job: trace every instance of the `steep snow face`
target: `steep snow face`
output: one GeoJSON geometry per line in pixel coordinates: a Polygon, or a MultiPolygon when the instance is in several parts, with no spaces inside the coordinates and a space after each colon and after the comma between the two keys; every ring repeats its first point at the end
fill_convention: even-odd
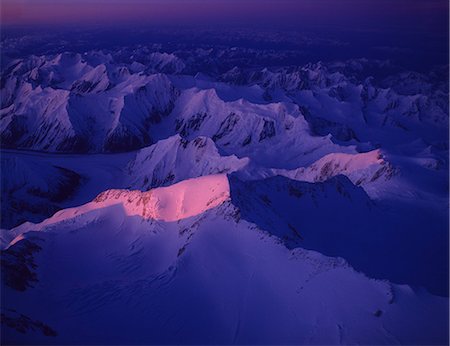
{"type": "MultiPolygon", "coordinates": [[[[221,204],[228,199],[230,195],[228,179],[226,175],[209,175],[182,181],[168,187],[162,187],[150,190],[146,192],[122,190],[110,190],[102,193],[93,201],[94,205],[85,206],[88,212],[91,208],[103,208],[110,205],[122,204],[127,215],[135,215],[147,218],[171,222],[194,216],[202,213],[221,204]]],[[[55,218],[65,217],[63,212],[55,218]]]]}
{"type": "Polygon", "coordinates": [[[146,57],[149,61],[147,62],[146,66],[150,66],[154,70],[159,72],[168,73],[180,73],[184,70],[186,66],[183,61],[173,54],[155,52],[150,54],[146,57]]]}
{"type": "Polygon", "coordinates": [[[2,104],[0,127],[4,146],[12,148],[31,148],[35,150],[80,152],[89,151],[100,152],[123,151],[136,149],[152,143],[151,127],[169,114],[178,95],[178,91],[166,76],[159,74],[147,76],[143,75],[121,75],[116,84],[111,83],[106,66],[102,63],[78,79],[68,90],[51,87],[34,86],[18,77],[7,77],[2,92],[7,96],[2,104]]]}
{"type": "Polygon", "coordinates": [[[336,249],[348,243],[352,243],[352,239],[358,239],[358,234],[365,225],[366,220],[362,219],[357,215],[363,215],[367,218],[372,217],[373,202],[369,198],[362,188],[354,186],[345,176],[338,176],[330,179],[323,183],[311,183],[292,180],[282,176],[277,176],[261,180],[241,181],[235,173],[230,179],[231,193],[232,202],[241,210],[241,216],[245,219],[256,224],[261,228],[279,237],[288,247],[292,248],[300,246],[332,255],[337,255],[348,258],[347,253],[336,251],[336,249]],[[323,218],[319,219],[322,213],[323,218]]]}
{"type": "Polygon", "coordinates": [[[254,72],[249,76],[249,80],[254,83],[256,82],[263,85],[267,88],[272,89],[281,88],[289,91],[316,88],[325,88],[339,83],[346,80],[345,76],[342,73],[329,71],[326,65],[320,62],[312,64],[308,64],[293,71],[288,71],[284,69],[280,71],[272,72],[266,68],[258,72],[254,72]]]}
{"type": "MultiPolygon", "coordinates": [[[[3,293],[5,317],[12,323],[1,328],[4,341],[60,343],[80,344],[85,340],[101,344],[114,342],[128,344],[140,343],[245,344],[340,344],[445,343],[447,339],[447,319],[448,299],[431,296],[426,292],[371,279],[353,270],[344,260],[326,257],[316,252],[300,249],[289,251],[276,239],[239,217],[239,212],[228,202],[199,214],[173,223],[142,218],[139,211],[130,216],[126,208],[105,204],[100,208],[76,216],[70,212],[51,223],[42,223],[28,229],[40,232],[27,232],[2,254],[3,293]],[[17,316],[15,312],[22,314],[21,326],[29,330],[26,334],[17,332],[17,316]],[[23,276],[14,275],[20,270],[23,276]]],[[[211,182],[217,182],[218,176],[211,178],[211,182]]]]}
{"type": "Polygon", "coordinates": [[[446,295],[448,291],[448,282],[446,278],[448,251],[446,245],[448,241],[448,233],[445,221],[448,216],[445,211],[439,212],[428,203],[412,204],[407,200],[398,200],[394,203],[387,203],[382,200],[372,201],[361,187],[356,187],[349,179],[342,175],[331,178],[323,182],[310,183],[293,180],[280,176],[263,179],[242,181],[239,174],[234,173],[230,179],[231,197],[232,203],[238,207],[242,218],[255,224],[260,228],[278,237],[289,248],[300,247],[317,251],[326,255],[343,257],[355,268],[373,277],[425,287],[435,294],[446,295]],[[424,228],[434,237],[423,237],[424,228]],[[404,268],[415,268],[410,270],[404,268]]]}
{"type": "Polygon", "coordinates": [[[330,178],[341,174],[347,176],[356,186],[361,186],[373,197],[380,197],[380,191],[369,186],[381,180],[385,183],[392,178],[396,172],[393,166],[385,160],[380,150],[375,150],[369,152],[356,154],[334,153],[326,155],[306,168],[300,168],[293,170],[277,170],[274,172],[288,177],[292,179],[310,182],[322,182],[330,178]]]}
{"type": "Polygon", "coordinates": [[[372,81],[368,79],[362,83],[353,83],[348,81],[324,89],[302,90],[295,92],[289,97],[301,107],[316,134],[332,133],[335,139],[347,142],[355,140],[360,142],[373,141],[377,137],[377,142],[386,148],[417,139],[421,138],[428,142],[443,141],[446,135],[444,129],[448,127],[448,93],[440,89],[430,94],[402,95],[389,88],[385,89],[373,85],[372,81]]]}
{"type": "Polygon", "coordinates": [[[98,93],[106,91],[111,85],[111,83],[109,80],[106,67],[104,64],[100,64],[85,74],[78,80],[73,83],[70,89],[73,92],[77,94],[94,93],[98,93]]]}
{"type": "Polygon", "coordinates": [[[38,84],[44,87],[50,87],[67,89],[80,77],[92,71],[94,67],[87,63],[80,54],[67,52],[51,56],[32,56],[27,59],[20,59],[12,62],[4,73],[9,76],[16,76],[23,79],[28,82],[38,84]]]}
{"type": "Polygon", "coordinates": [[[221,156],[212,140],[206,137],[198,137],[190,141],[182,138],[178,134],[167,139],[158,141],[155,145],[139,150],[134,160],[129,163],[126,172],[126,181],[131,188],[146,190],[150,188],[172,184],[179,181],[206,175],[217,174],[230,173],[243,168],[248,164],[249,160],[245,158],[239,160],[235,155],[227,156],[221,156]]]}
{"type": "Polygon", "coordinates": [[[152,127],[161,122],[163,118],[169,114],[173,108],[175,101],[179,95],[179,91],[173,85],[167,76],[162,74],[157,74],[149,76],[132,76],[127,80],[119,84],[116,88],[111,91],[112,97],[118,91],[120,96],[117,98],[115,103],[111,103],[111,97],[105,99],[105,102],[109,102],[106,107],[113,116],[110,123],[107,127],[106,139],[101,150],[112,152],[123,151],[140,148],[153,142],[154,133],[152,127]]]}
{"type": "MultiPolygon", "coordinates": [[[[263,140],[268,142],[257,146],[267,146],[281,137],[296,137],[304,139],[288,142],[296,147],[301,144],[307,153],[316,152],[318,138],[306,140],[304,126],[292,126],[292,122],[278,116],[284,106],[294,118],[298,117],[292,109],[292,103],[297,104],[313,133],[324,138],[319,148],[325,148],[315,156],[315,160],[330,152],[348,152],[335,146],[330,148],[330,133],[334,140],[352,144],[360,142],[375,142],[372,144],[395,145],[420,138],[432,143],[446,139],[448,123],[448,89],[436,71],[426,75],[412,72],[391,76],[379,84],[362,72],[373,67],[370,62],[359,59],[337,64],[308,64],[304,66],[256,70],[236,67],[217,79],[231,83],[240,81],[240,94],[256,95],[253,88],[258,88],[258,102],[266,105],[251,105],[244,102],[222,105],[215,99],[214,90],[208,91],[206,82],[201,93],[191,90],[185,97],[193,102],[183,101],[179,108],[188,112],[175,119],[177,128],[167,136],[179,132],[183,135],[197,131],[196,135],[210,136],[226,152],[246,157],[245,150],[256,147],[256,143],[263,140]],[[204,113],[218,115],[218,124],[202,126],[204,113]],[[243,127],[241,136],[226,135],[234,125],[243,127]],[[237,142],[246,148],[237,147],[237,142]]],[[[67,53],[16,60],[10,63],[2,72],[2,114],[7,114],[10,119],[2,120],[2,133],[22,136],[23,132],[46,138],[43,143],[30,139],[21,141],[13,136],[7,142],[8,146],[57,151],[114,151],[135,149],[151,143],[152,132],[149,123],[159,122],[163,116],[171,111],[171,107],[149,107],[148,102],[154,104],[154,99],[145,93],[134,95],[142,84],[138,82],[155,73],[177,73],[187,69],[186,64],[197,65],[205,55],[214,54],[203,50],[193,51],[189,61],[182,61],[177,55],[161,52],[153,52],[146,47],[140,47],[132,50],[122,49],[109,53],[94,51],[83,54],[67,53]],[[89,119],[87,128],[74,134],[71,128],[60,124],[56,131],[63,140],[45,135],[49,126],[33,127],[26,120],[33,117],[36,102],[47,103],[45,95],[38,94],[34,103],[20,101],[24,85],[69,92],[78,116],[70,116],[71,122],[77,123],[77,117],[89,119]],[[103,136],[110,137],[104,145],[85,144],[88,139],[100,135],[86,130],[97,127],[104,128],[103,136]],[[4,130],[10,122],[17,123],[12,131],[4,130]],[[122,107],[126,115],[119,121],[122,107]],[[104,126],[108,118],[114,126],[104,126]],[[137,119],[128,116],[137,113],[137,119]]],[[[170,98],[169,105],[176,101],[168,87],[155,89],[164,90],[157,100],[170,98]]],[[[219,92],[224,99],[237,91],[230,85],[219,92]]],[[[37,119],[55,111],[51,109],[37,112],[37,119]]],[[[218,88],[211,77],[209,88],[218,88]]],[[[265,162],[275,160],[268,153],[265,162]]],[[[290,157],[299,158],[298,153],[291,153],[290,157]]],[[[256,156],[263,158],[265,149],[256,156]]],[[[383,64],[378,62],[378,69],[383,68],[383,64]]]]}
{"type": "Polygon", "coordinates": [[[20,146],[32,148],[37,150],[58,151],[63,151],[67,148],[78,148],[80,144],[80,136],[73,127],[71,121],[70,116],[67,110],[67,105],[69,98],[69,92],[65,90],[56,90],[49,87],[45,88],[38,87],[32,88],[31,84],[23,83],[18,88],[18,96],[14,98],[14,103],[1,110],[2,118],[0,122],[0,128],[2,136],[2,144],[6,147],[11,147],[20,146]]]}
{"type": "MultiPolygon", "coordinates": [[[[384,146],[394,145],[420,137],[430,142],[444,139],[447,135],[445,130],[448,126],[448,87],[445,79],[446,71],[432,71],[426,75],[410,72],[391,76],[377,84],[366,70],[371,70],[370,61],[351,61],[335,64],[327,64],[319,63],[296,67],[281,67],[270,70],[266,68],[259,70],[234,68],[221,77],[224,81],[246,85],[255,84],[264,88],[264,99],[268,102],[287,98],[299,105],[314,133],[323,136],[331,132],[335,140],[350,143],[372,141],[376,138],[384,146]]],[[[383,69],[381,64],[376,68],[383,69]]]]}
{"type": "Polygon", "coordinates": [[[81,215],[90,214],[94,211],[112,206],[123,210],[126,215],[133,216],[138,216],[145,219],[151,219],[172,222],[198,215],[221,204],[231,197],[227,175],[221,175],[212,175],[189,179],[167,187],[161,187],[144,192],[140,191],[120,190],[108,190],[101,193],[91,202],[81,206],[60,211],[53,216],[39,224],[26,223],[10,231],[2,230],[2,240],[5,245],[14,238],[25,232],[41,229],[43,225],[48,226],[62,222],[69,223],[81,215]]]}
{"type": "Polygon", "coordinates": [[[199,135],[210,137],[220,149],[229,154],[233,153],[240,157],[248,157],[257,164],[273,167],[290,167],[294,162],[300,165],[308,165],[324,155],[334,151],[355,152],[354,146],[342,147],[333,143],[329,136],[319,137],[311,135],[308,124],[295,105],[282,103],[260,104],[251,103],[243,99],[236,101],[225,102],[219,97],[214,89],[201,90],[193,88],[183,92],[177,101],[171,117],[176,122],[176,131],[184,137],[191,138],[199,135]]]}
{"type": "Polygon", "coordinates": [[[120,60],[129,64],[129,69],[134,73],[144,72],[145,73],[158,73],[177,74],[182,73],[186,66],[184,61],[172,53],[160,52],[153,52],[148,49],[148,47],[144,47],[128,52],[126,48],[113,52],[120,60]]]}
{"type": "Polygon", "coordinates": [[[254,180],[271,177],[279,175],[295,180],[309,182],[313,183],[326,181],[333,177],[340,175],[346,176],[354,185],[363,187],[372,199],[381,199],[393,192],[392,188],[401,195],[400,190],[406,186],[398,187],[402,179],[392,180],[400,175],[400,170],[387,160],[386,156],[379,149],[367,152],[350,154],[337,152],[325,155],[316,161],[305,167],[301,167],[293,169],[270,168],[254,166],[249,166],[238,171],[241,179],[248,180],[254,180]]]}
{"type": "MultiPolygon", "coordinates": [[[[311,165],[306,168],[301,168],[295,171],[293,178],[312,182],[319,181],[324,181],[339,174],[342,174],[347,176],[364,171],[376,166],[375,171],[385,164],[387,163],[383,158],[380,150],[375,150],[370,152],[354,154],[334,153],[326,155],[311,165]]],[[[354,185],[359,185],[356,181],[354,185]]]]}

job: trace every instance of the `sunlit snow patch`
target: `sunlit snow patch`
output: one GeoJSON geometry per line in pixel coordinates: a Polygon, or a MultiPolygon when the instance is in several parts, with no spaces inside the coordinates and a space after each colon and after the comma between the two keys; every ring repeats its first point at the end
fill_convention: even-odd
{"type": "Polygon", "coordinates": [[[48,226],[67,221],[87,213],[113,206],[121,205],[126,215],[131,216],[139,216],[145,219],[151,219],[169,222],[176,221],[195,216],[220,205],[230,198],[230,189],[227,174],[211,175],[185,180],[173,185],[154,189],[144,192],[136,190],[114,189],[105,191],[98,195],[93,201],[79,207],[71,208],[59,211],[52,217],[39,224],[25,223],[11,230],[1,230],[2,246],[12,245],[20,239],[22,233],[42,229],[42,226],[48,226]]]}

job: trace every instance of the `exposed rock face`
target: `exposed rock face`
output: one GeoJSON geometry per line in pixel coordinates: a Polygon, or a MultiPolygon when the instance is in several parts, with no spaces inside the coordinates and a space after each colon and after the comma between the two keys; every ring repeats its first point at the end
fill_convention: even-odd
{"type": "Polygon", "coordinates": [[[4,284],[18,291],[25,291],[28,287],[33,287],[34,283],[38,282],[38,278],[36,272],[36,266],[33,255],[41,250],[41,248],[36,240],[29,240],[27,239],[12,245],[1,253],[1,258],[2,280],[4,284]]]}
{"type": "Polygon", "coordinates": [[[136,189],[147,190],[151,188],[170,185],[185,179],[193,178],[206,175],[219,174],[227,174],[244,168],[250,161],[246,158],[238,159],[235,155],[227,156],[221,156],[214,142],[209,137],[197,137],[191,140],[184,139],[178,135],[165,139],[147,148],[142,149],[137,153],[135,158],[128,164],[126,174],[126,180],[131,189],[136,189]]]}
{"type": "Polygon", "coordinates": [[[323,182],[330,178],[341,174],[346,176],[356,185],[366,185],[376,181],[381,178],[388,181],[395,174],[395,170],[389,162],[387,162],[380,150],[375,150],[370,152],[354,154],[335,153],[326,155],[306,168],[300,168],[290,171],[279,171],[280,173],[293,179],[311,182],[323,182]]]}
{"type": "Polygon", "coordinates": [[[117,152],[137,149],[152,143],[151,127],[170,113],[179,94],[166,75],[158,74],[147,75],[123,73],[123,68],[107,62],[91,66],[78,55],[68,58],[64,55],[52,59],[48,57],[41,57],[36,61],[21,61],[2,72],[2,103],[1,112],[2,118],[0,127],[3,147],[63,152],[117,152]]]}

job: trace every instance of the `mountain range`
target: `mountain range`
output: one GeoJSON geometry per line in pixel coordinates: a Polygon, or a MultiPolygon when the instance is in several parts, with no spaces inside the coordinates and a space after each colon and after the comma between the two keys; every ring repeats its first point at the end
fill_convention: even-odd
{"type": "Polygon", "coordinates": [[[2,342],[13,344],[319,344],[445,344],[448,340],[448,82],[448,67],[422,72],[396,69],[388,60],[359,59],[291,65],[277,65],[289,52],[271,52],[268,66],[261,65],[266,49],[219,46],[193,48],[181,45],[165,52],[155,44],[29,55],[9,59],[2,67],[0,120],[2,185],[1,190],[2,342]]]}

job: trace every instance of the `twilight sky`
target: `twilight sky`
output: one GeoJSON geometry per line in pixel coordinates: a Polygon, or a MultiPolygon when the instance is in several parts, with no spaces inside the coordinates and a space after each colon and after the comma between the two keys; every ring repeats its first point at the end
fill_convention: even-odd
{"type": "Polygon", "coordinates": [[[430,31],[447,30],[448,0],[1,0],[2,24],[74,24],[78,25],[89,24],[113,23],[179,24],[227,24],[305,25],[360,29],[379,30],[397,28],[404,30],[415,29],[430,31]]]}

